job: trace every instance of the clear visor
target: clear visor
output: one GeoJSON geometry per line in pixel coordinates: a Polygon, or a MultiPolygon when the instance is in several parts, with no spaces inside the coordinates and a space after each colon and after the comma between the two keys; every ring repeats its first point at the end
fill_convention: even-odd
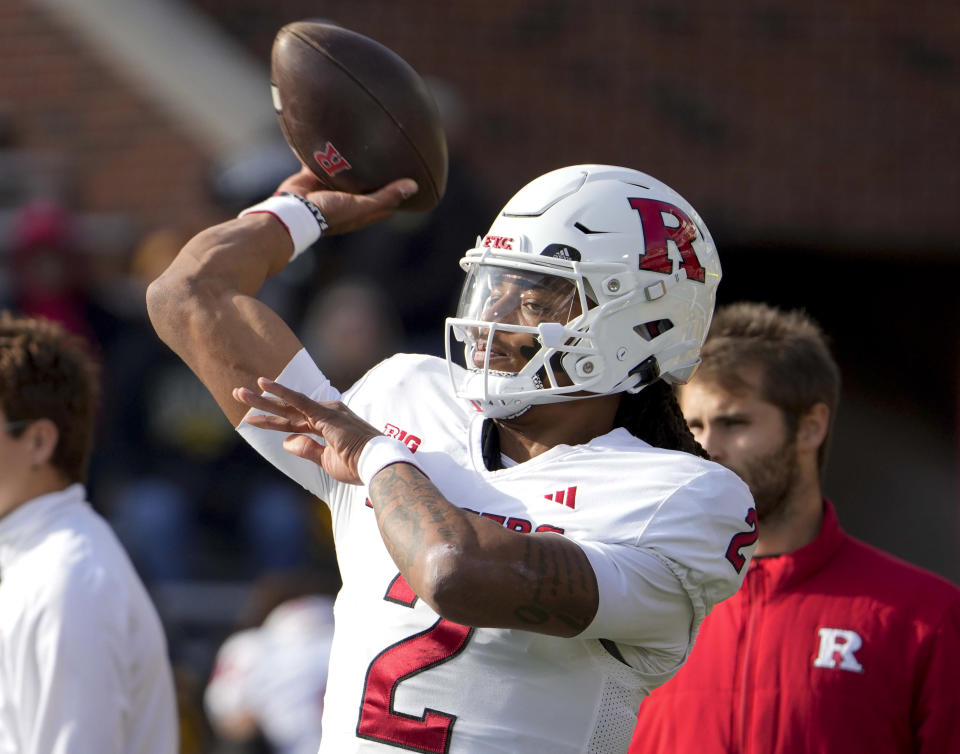
{"type": "Polygon", "coordinates": [[[572,280],[551,275],[491,265],[473,265],[468,273],[461,295],[457,313],[459,319],[476,320],[535,328],[545,322],[565,324],[582,313],[576,286],[572,280]]]}

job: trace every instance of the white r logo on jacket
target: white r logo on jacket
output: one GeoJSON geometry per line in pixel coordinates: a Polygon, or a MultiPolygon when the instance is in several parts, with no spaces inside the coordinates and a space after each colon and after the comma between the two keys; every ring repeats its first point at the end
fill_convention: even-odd
{"type": "Polygon", "coordinates": [[[818,654],[813,663],[815,667],[828,668],[836,668],[838,656],[840,669],[856,672],[863,672],[863,666],[856,660],[855,653],[862,645],[862,640],[859,634],[851,630],[832,628],[819,628],[820,641],[818,654]]]}

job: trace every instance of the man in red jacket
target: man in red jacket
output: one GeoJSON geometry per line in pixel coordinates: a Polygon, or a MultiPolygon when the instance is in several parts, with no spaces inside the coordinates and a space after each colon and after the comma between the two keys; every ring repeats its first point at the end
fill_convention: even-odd
{"type": "Polygon", "coordinates": [[[840,528],[833,506],[822,495],[820,481],[839,393],[839,372],[818,326],[801,312],[783,312],[761,304],[738,304],[721,309],[715,316],[696,377],[680,393],[681,408],[694,434],[713,459],[737,472],[750,486],[759,516],[760,539],[740,592],[716,606],[703,624],[690,658],[675,677],[642,702],[630,754],[858,754],[960,752],[960,588],[850,537],[840,528]]]}

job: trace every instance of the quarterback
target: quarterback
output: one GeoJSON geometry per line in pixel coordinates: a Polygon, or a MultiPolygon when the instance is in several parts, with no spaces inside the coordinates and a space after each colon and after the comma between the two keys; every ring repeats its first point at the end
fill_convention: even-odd
{"type": "Polygon", "coordinates": [[[306,169],[285,180],[273,197],[194,237],[148,292],[148,310],[157,332],[195,371],[241,434],[264,457],[330,506],[343,585],[335,606],[336,624],[324,710],[322,752],[625,752],[641,699],[680,669],[707,612],[738,589],[757,540],[756,518],[748,488],[733,472],[706,459],[684,423],[670,386],[692,376],[711,317],[721,269],[712,239],[698,214],[679,194],[647,174],[619,167],[583,164],[554,171],[530,183],[509,201],[484,237],[459,260],[466,276],[458,310],[446,323],[446,359],[401,353],[375,366],[353,386],[332,386],[283,320],[254,297],[263,282],[324,234],[351,231],[387,217],[417,186],[405,179],[364,197],[326,191],[306,169]]]}

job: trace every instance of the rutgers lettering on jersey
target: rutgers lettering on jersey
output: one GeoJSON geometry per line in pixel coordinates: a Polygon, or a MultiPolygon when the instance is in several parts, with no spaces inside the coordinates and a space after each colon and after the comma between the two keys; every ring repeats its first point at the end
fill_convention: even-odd
{"type": "MultiPolygon", "coordinates": [[[[507,516],[500,514],[489,512],[483,512],[468,508],[462,508],[466,511],[497,522],[506,528],[519,533],[540,533],[547,532],[561,534],[565,534],[565,528],[549,524],[542,524],[536,525],[529,520],[521,517],[507,516]]],[[[367,497],[364,503],[366,507],[373,508],[372,501],[367,497]]]]}
{"type": "Polygon", "coordinates": [[[687,279],[701,283],[705,283],[705,269],[700,263],[691,242],[699,236],[697,228],[684,211],[673,205],[658,200],[639,198],[630,198],[629,203],[639,214],[643,228],[645,244],[645,252],[640,259],[640,269],[668,274],[673,274],[673,260],[669,258],[668,241],[672,241],[677,247],[681,256],[680,267],[686,271],[687,279]]]}
{"type": "Polygon", "coordinates": [[[532,522],[526,519],[518,517],[508,517],[503,515],[490,512],[482,512],[467,508],[462,509],[466,511],[497,522],[506,528],[521,533],[534,533],[548,532],[562,534],[564,533],[564,528],[548,524],[542,524],[534,526],[532,522]]]}

